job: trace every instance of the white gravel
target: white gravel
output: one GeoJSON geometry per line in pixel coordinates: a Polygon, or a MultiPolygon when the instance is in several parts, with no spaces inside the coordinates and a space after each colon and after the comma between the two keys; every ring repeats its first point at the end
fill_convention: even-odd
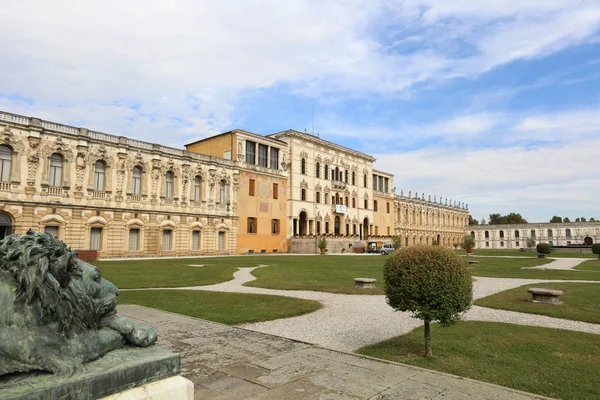
{"type": "MultiPolygon", "coordinates": [[[[319,301],[324,307],[315,312],[291,318],[241,325],[241,327],[251,330],[303,341],[336,350],[349,351],[406,333],[421,325],[422,321],[412,318],[409,313],[396,312],[386,304],[384,295],[348,295],[309,291],[278,290],[241,286],[245,283],[256,279],[250,272],[255,269],[269,266],[262,265],[254,268],[241,268],[234,274],[234,280],[213,285],[182,288],[177,290],[198,290],[276,295],[319,301]]],[[[463,316],[465,320],[498,322],[547,327],[600,334],[600,325],[554,318],[543,316],[474,306],[463,316]]],[[[483,297],[506,290],[528,284],[551,282],[587,282],[578,280],[568,281],[477,277],[474,283],[474,300],[483,297]]],[[[559,263],[562,267],[567,263],[559,263]]],[[[581,262],[585,260],[575,260],[581,262]]]]}

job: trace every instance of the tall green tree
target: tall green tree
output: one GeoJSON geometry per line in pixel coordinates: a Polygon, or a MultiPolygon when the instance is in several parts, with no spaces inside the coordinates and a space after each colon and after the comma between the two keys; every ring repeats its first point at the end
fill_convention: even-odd
{"type": "Polygon", "coordinates": [[[553,216],[551,220],[548,222],[553,223],[561,223],[563,222],[563,218],[559,216],[553,216]]]}
{"type": "Polygon", "coordinates": [[[586,218],[585,217],[581,217],[581,222],[586,222],[586,218]]]}
{"type": "Polygon", "coordinates": [[[563,220],[564,223],[569,223],[571,222],[569,218],[567,217],[566,216],[563,220]]]}
{"type": "Polygon", "coordinates": [[[468,225],[479,225],[479,222],[470,215],[469,216],[469,220],[468,225]]]}
{"type": "Polygon", "coordinates": [[[490,214],[489,223],[490,225],[507,224],[525,224],[529,222],[518,213],[511,213],[504,216],[500,214],[496,213],[497,214],[490,214]]]}
{"type": "Polygon", "coordinates": [[[596,219],[593,217],[591,217],[589,221],[592,222],[596,222],[596,219]]]}
{"type": "Polygon", "coordinates": [[[581,222],[581,220],[579,217],[575,219],[575,222],[581,222]]]}

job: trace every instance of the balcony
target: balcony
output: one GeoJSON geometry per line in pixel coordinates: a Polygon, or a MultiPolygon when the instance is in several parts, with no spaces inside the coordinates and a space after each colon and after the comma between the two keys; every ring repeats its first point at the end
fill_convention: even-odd
{"type": "Polygon", "coordinates": [[[332,207],[332,212],[338,213],[341,214],[345,214],[347,211],[347,206],[342,204],[333,204],[332,207]]]}
{"type": "Polygon", "coordinates": [[[332,188],[335,189],[342,190],[346,189],[347,185],[345,182],[339,181],[332,181],[332,188]]]}
{"type": "Polygon", "coordinates": [[[92,198],[94,199],[98,199],[102,200],[106,199],[106,192],[102,191],[93,191],[92,194],[92,198]]]}
{"type": "Polygon", "coordinates": [[[62,187],[50,186],[47,189],[47,191],[49,196],[56,196],[63,197],[64,191],[64,190],[62,187]]]}
{"type": "Polygon", "coordinates": [[[127,201],[130,202],[138,202],[138,203],[143,201],[142,196],[143,195],[128,195],[127,197],[127,201]]]}
{"type": "Polygon", "coordinates": [[[11,190],[11,184],[8,182],[0,182],[0,191],[3,192],[10,192],[11,190]]]}

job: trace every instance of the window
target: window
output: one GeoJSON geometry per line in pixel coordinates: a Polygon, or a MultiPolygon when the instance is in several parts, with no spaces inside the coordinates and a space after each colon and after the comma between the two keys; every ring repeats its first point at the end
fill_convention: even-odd
{"type": "Polygon", "coordinates": [[[387,194],[389,191],[389,178],[385,178],[384,181],[384,190],[387,194]]]}
{"type": "Polygon", "coordinates": [[[501,230],[499,233],[500,238],[504,238],[504,232],[501,230]]]}
{"type": "Polygon", "coordinates": [[[382,176],[378,176],[378,189],[376,190],[380,191],[383,191],[383,178],[382,176]]]}
{"type": "Polygon", "coordinates": [[[472,230],[470,234],[472,238],[475,238],[475,232],[473,231],[472,230]]]}
{"type": "Polygon", "coordinates": [[[325,224],[325,233],[329,233],[329,222],[326,221],[325,224]]]}
{"type": "Polygon", "coordinates": [[[571,231],[568,227],[565,231],[566,238],[567,237],[571,237],[571,231]]]}
{"type": "Polygon", "coordinates": [[[165,197],[170,200],[173,196],[173,173],[169,171],[165,173],[165,197]]]}
{"type": "Polygon", "coordinates": [[[519,238],[520,236],[518,229],[517,231],[516,229],[514,233],[515,237],[515,238],[519,238]]]}
{"type": "Polygon", "coordinates": [[[273,183],[273,199],[278,199],[278,183],[273,183]]]}
{"type": "Polygon", "coordinates": [[[379,235],[378,228],[378,226],[375,226],[375,234],[376,236],[379,235]]]}
{"type": "Polygon", "coordinates": [[[103,161],[99,160],[95,162],[94,169],[94,190],[97,191],[104,191],[105,171],[105,164],[103,161]]]}
{"type": "Polygon", "coordinates": [[[172,231],[170,230],[163,230],[163,236],[162,234],[163,244],[163,248],[162,246],[163,251],[170,251],[171,249],[171,237],[172,231]]]}
{"type": "Polygon", "coordinates": [[[255,196],[255,180],[253,179],[249,179],[249,196],[255,196]]]}
{"type": "Polygon", "coordinates": [[[373,205],[374,206],[373,209],[374,211],[378,211],[378,204],[377,200],[374,200],[373,205]]]}
{"type": "Polygon", "coordinates": [[[373,184],[372,189],[376,191],[378,190],[377,180],[377,176],[373,174],[372,178],[373,184]]]}
{"type": "Polygon", "coordinates": [[[218,245],[217,249],[220,250],[224,250],[225,248],[225,232],[221,231],[219,231],[218,234],[218,245]]]}
{"type": "Polygon", "coordinates": [[[257,233],[257,219],[253,217],[248,217],[247,225],[247,232],[251,234],[253,234],[257,233]]]}
{"type": "Polygon", "coordinates": [[[302,201],[306,201],[306,189],[301,189],[301,199],[302,201]]]}
{"type": "Polygon", "coordinates": [[[328,201],[328,197],[326,193],[323,198],[324,200],[324,204],[329,204],[328,201]]]}
{"type": "Polygon", "coordinates": [[[351,179],[352,185],[355,185],[355,173],[353,170],[352,175],[352,181],[351,179]]]}
{"type": "Polygon", "coordinates": [[[319,204],[320,204],[320,192],[316,192],[316,203],[319,204]]]}
{"type": "Polygon", "coordinates": [[[489,242],[486,242],[485,245],[487,247],[489,247],[489,242]]]}
{"type": "Polygon", "coordinates": [[[344,173],[345,177],[345,183],[348,183],[348,176],[349,178],[348,174],[348,170],[347,169],[344,173]]]}
{"type": "Polygon", "coordinates": [[[193,231],[192,234],[192,250],[199,250],[200,246],[200,231],[193,231]]]}
{"type": "Polygon", "coordinates": [[[246,141],[246,155],[245,159],[247,164],[255,165],[256,163],[256,143],[251,141],[246,141]]]}
{"type": "Polygon", "coordinates": [[[367,209],[368,209],[368,201],[366,198],[364,201],[364,208],[367,209]]]}
{"type": "Polygon", "coordinates": [[[270,168],[273,169],[277,170],[279,167],[279,149],[275,148],[270,148],[270,168]]]}
{"type": "Polygon", "coordinates": [[[93,250],[101,250],[102,234],[102,228],[91,228],[90,235],[90,249],[93,250]]]}
{"type": "Polygon", "coordinates": [[[280,228],[279,219],[272,219],[271,227],[272,229],[272,234],[279,234],[280,232],[280,228]]]}
{"type": "Polygon", "coordinates": [[[347,197],[345,197],[345,204],[348,208],[349,204],[349,198],[347,197]]]}
{"type": "Polygon", "coordinates": [[[46,226],[44,229],[44,233],[48,234],[53,237],[56,238],[58,238],[59,231],[59,227],[57,226],[46,226]]]}
{"type": "Polygon", "coordinates": [[[49,185],[53,187],[62,187],[62,179],[63,157],[59,154],[55,153],[51,155],[50,162],[49,181],[49,185]]]}
{"type": "Polygon", "coordinates": [[[226,182],[225,180],[221,180],[219,184],[220,191],[219,194],[219,203],[224,204],[226,203],[227,199],[226,182]]]}
{"type": "Polygon", "coordinates": [[[321,233],[321,223],[320,221],[316,221],[316,233],[317,235],[321,233]]]}
{"type": "Polygon", "coordinates": [[[549,238],[553,237],[553,233],[552,229],[548,229],[548,236],[549,238]]]}
{"type": "Polygon", "coordinates": [[[390,212],[390,203],[388,202],[386,202],[386,210],[389,215],[390,212]]]}
{"type": "Polygon", "coordinates": [[[534,238],[536,237],[535,230],[532,229],[530,232],[530,237],[534,238]]]}
{"type": "Polygon", "coordinates": [[[516,247],[519,247],[519,241],[516,241],[515,245],[516,243],[516,247]]]}
{"type": "Polygon", "coordinates": [[[267,167],[268,147],[267,145],[259,144],[258,147],[258,165],[262,167],[267,167]]]}
{"type": "Polygon", "coordinates": [[[356,208],[356,198],[352,198],[352,207],[355,208],[356,208]]]}
{"type": "MultiPolygon", "coordinates": [[[[341,181],[341,177],[339,168],[337,167],[335,167],[335,179],[332,175],[332,180],[341,181]]],[[[332,174],[334,173],[332,169],[332,174]]]]}
{"type": "Polygon", "coordinates": [[[140,195],[141,191],[141,182],[142,172],[141,168],[137,166],[133,168],[132,173],[132,194],[138,196],[136,195],[140,195]]]}
{"type": "Polygon", "coordinates": [[[485,238],[489,238],[489,231],[485,231],[485,238]]]}
{"type": "Polygon", "coordinates": [[[330,179],[328,178],[329,174],[329,169],[328,165],[325,165],[324,170],[324,179],[330,179]]]}
{"type": "Polygon", "coordinates": [[[11,162],[12,154],[12,150],[7,146],[2,145],[0,148],[0,181],[5,182],[10,182],[11,162]]]}
{"type": "Polygon", "coordinates": [[[504,243],[502,240],[500,243],[500,247],[504,247],[504,243]]]}
{"type": "Polygon", "coordinates": [[[367,176],[368,175],[364,174],[363,179],[363,185],[366,189],[367,187],[367,176]]]}
{"type": "Polygon", "coordinates": [[[200,201],[202,197],[201,194],[202,181],[200,177],[198,176],[197,175],[194,179],[194,195],[193,199],[196,201],[200,201]]]}
{"type": "Polygon", "coordinates": [[[318,161],[316,164],[315,174],[318,179],[320,176],[320,164],[318,161]]]}
{"type": "Polygon", "coordinates": [[[306,161],[303,157],[301,160],[301,174],[306,175],[306,161]]]}
{"type": "Polygon", "coordinates": [[[130,229],[129,232],[129,251],[131,252],[138,251],[140,231],[139,229],[130,229]]]}

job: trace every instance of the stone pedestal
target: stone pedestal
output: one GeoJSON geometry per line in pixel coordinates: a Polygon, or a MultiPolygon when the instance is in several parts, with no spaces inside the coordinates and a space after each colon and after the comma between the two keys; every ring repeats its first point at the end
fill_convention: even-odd
{"type": "Polygon", "coordinates": [[[102,398],[99,400],[194,400],[194,388],[193,383],[189,380],[180,376],[176,376],[153,382],[102,398]]]}
{"type": "Polygon", "coordinates": [[[529,288],[527,292],[532,294],[532,298],[527,301],[533,303],[544,304],[559,305],[564,303],[559,300],[559,296],[563,294],[563,291],[554,289],[540,288],[529,288]]]}
{"type": "Polygon", "coordinates": [[[354,278],[354,283],[355,281],[354,287],[357,288],[371,289],[375,288],[375,285],[376,279],[372,278],[354,278]]]}
{"type": "MultiPolygon", "coordinates": [[[[69,377],[61,377],[50,373],[40,372],[8,374],[0,376],[0,398],[7,400],[78,399],[76,400],[96,399],[121,393],[133,388],[139,387],[142,392],[151,389],[159,393],[167,393],[172,388],[172,394],[165,397],[146,397],[157,399],[168,398],[169,400],[188,399],[189,385],[182,384],[182,380],[168,380],[180,373],[180,361],[179,356],[157,347],[149,348],[131,348],[116,350],[108,353],[99,359],[87,364],[80,370],[69,377]]],[[[117,397],[122,400],[130,397],[117,397]]]]}

